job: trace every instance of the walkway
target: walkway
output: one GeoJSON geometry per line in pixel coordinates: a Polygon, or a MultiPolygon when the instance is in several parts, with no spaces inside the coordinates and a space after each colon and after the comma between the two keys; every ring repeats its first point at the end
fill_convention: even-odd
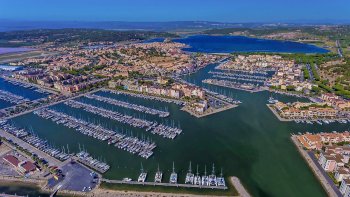
{"type": "Polygon", "coordinates": [[[240,178],[238,178],[234,176],[232,178],[231,176],[231,181],[233,185],[237,191],[239,195],[239,196],[244,197],[251,197],[251,196],[241,183],[239,179],[240,178]]]}
{"type": "Polygon", "coordinates": [[[330,178],[324,171],[319,164],[317,167],[317,165],[318,163],[315,157],[310,157],[310,154],[306,151],[303,148],[303,147],[297,139],[295,135],[294,134],[291,138],[293,142],[297,148],[299,152],[312,170],[315,175],[318,179],[325,190],[330,197],[342,197],[342,196],[339,190],[334,184],[332,180],[330,180],[330,178]]]}
{"type": "Polygon", "coordinates": [[[164,183],[146,182],[129,181],[115,180],[102,179],[101,181],[103,182],[110,183],[123,184],[140,185],[160,186],[177,187],[195,188],[201,188],[214,189],[218,189],[225,190],[227,189],[226,185],[225,187],[217,186],[206,186],[200,185],[182,184],[178,184],[164,183]]]}

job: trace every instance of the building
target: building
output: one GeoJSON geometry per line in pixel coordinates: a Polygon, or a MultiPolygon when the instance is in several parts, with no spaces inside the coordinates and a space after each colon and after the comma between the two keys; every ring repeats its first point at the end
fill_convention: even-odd
{"type": "Polygon", "coordinates": [[[20,162],[15,156],[11,155],[7,155],[4,157],[2,158],[12,166],[15,168],[17,168],[17,167],[20,162]]]}
{"type": "Polygon", "coordinates": [[[32,162],[28,161],[24,161],[18,164],[18,170],[23,173],[25,174],[30,173],[36,170],[37,168],[32,162]]]}
{"type": "Polygon", "coordinates": [[[340,191],[343,196],[350,197],[350,179],[343,179],[339,188],[340,191]]]}
{"type": "Polygon", "coordinates": [[[336,169],[337,165],[336,159],[335,156],[327,154],[322,152],[323,153],[320,153],[319,161],[318,161],[322,167],[326,172],[332,172],[336,169]]]}
{"type": "Polygon", "coordinates": [[[344,168],[340,168],[336,171],[334,176],[337,182],[341,182],[344,179],[348,179],[350,178],[350,174],[349,169],[342,167],[344,168]]]}

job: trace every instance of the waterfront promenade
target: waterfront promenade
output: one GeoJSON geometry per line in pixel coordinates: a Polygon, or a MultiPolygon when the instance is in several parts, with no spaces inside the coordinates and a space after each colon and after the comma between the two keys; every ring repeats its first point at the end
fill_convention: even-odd
{"type": "Polygon", "coordinates": [[[230,180],[233,185],[237,191],[239,195],[239,196],[244,197],[251,197],[251,196],[241,183],[238,177],[237,177],[234,176],[230,178],[230,180]]]}
{"type": "Polygon", "coordinates": [[[291,135],[291,139],[294,144],[299,152],[313,172],[314,174],[320,182],[322,186],[330,197],[340,197],[342,196],[339,190],[334,184],[330,177],[325,173],[323,169],[321,169],[316,159],[311,157],[311,156],[307,151],[303,149],[303,147],[297,139],[295,135],[291,135]]]}

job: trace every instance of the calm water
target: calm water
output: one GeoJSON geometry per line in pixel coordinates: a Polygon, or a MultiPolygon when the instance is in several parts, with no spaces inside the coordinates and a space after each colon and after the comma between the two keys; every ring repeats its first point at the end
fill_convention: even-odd
{"type": "MultiPolygon", "coordinates": [[[[6,81],[2,78],[0,78],[0,89],[3,90],[10,92],[17,95],[22,96],[31,100],[33,100],[41,98],[45,96],[47,96],[46,95],[24,87],[12,84],[6,81]]],[[[7,102],[3,100],[0,100],[0,109],[2,109],[8,107],[15,105],[14,104],[7,102]]]]}
{"type": "Polygon", "coordinates": [[[0,55],[2,54],[13,53],[24,52],[28,51],[32,51],[34,49],[22,47],[0,47],[0,55]]]}
{"type": "Polygon", "coordinates": [[[240,36],[219,36],[199,35],[196,35],[178,39],[174,39],[174,41],[186,44],[192,47],[184,49],[185,51],[194,52],[217,53],[245,52],[275,52],[298,53],[325,53],[329,51],[318,47],[317,46],[287,41],[281,41],[261,39],[251,38],[240,36]]]}
{"type": "MultiPolygon", "coordinates": [[[[101,158],[111,164],[111,169],[105,174],[106,178],[114,179],[126,177],[137,178],[140,170],[141,161],[144,167],[149,173],[148,180],[152,182],[158,163],[161,169],[165,172],[164,181],[168,181],[172,164],[174,160],[176,169],[180,174],[179,181],[183,182],[190,161],[192,161],[193,170],[198,163],[201,174],[206,164],[209,173],[214,162],[218,173],[222,167],[225,176],[238,176],[250,192],[255,196],[327,196],[322,188],[293,145],[290,140],[290,133],[331,131],[335,130],[340,131],[347,129],[348,125],[333,124],[320,126],[281,122],[272,114],[266,106],[266,101],[270,95],[267,91],[254,94],[212,86],[214,90],[239,98],[243,103],[237,108],[203,118],[197,119],[182,111],[176,105],[151,101],[101,92],[96,94],[123,99],[150,106],[164,109],[166,107],[171,113],[170,118],[162,119],[155,116],[142,114],[131,110],[115,107],[85,98],[80,98],[81,101],[102,107],[147,118],[165,122],[180,122],[184,132],[174,140],[164,139],[156,135],[149,134],[143,130],[132,128],[110,120],[60,104],[52,108],[63,111],[71,115],[91,121],[113,129],[122,129],[135,136],[149,137],[156,142],[158,146],[153,157],[147,160],[132,155],[107,144],[83,135],[73,130],[41,118],[33,114],[29,114],[13,119],[14,123],[20,126],[31,128],[40,136],[46,139],[56,146],[60,147],[69,145],[70,151],[78,152],[78,144],[97,157],[101,158]]],[[[199,83],[215,65],[211,65],[193,75],[186,77],[188,81],[199,83]]],[[[297,99],[284,96],[275,96],[282,101],[296,101],[297,99]]]]}
{"type": "Polygon", "coordinates": [[[36,187],[31,185],[13,185],[4,183],[0,183],[0,193],[13,194],[32,197],[47,197],[50,195],[42,192],[38,192],[39,188],[36,187]]]}

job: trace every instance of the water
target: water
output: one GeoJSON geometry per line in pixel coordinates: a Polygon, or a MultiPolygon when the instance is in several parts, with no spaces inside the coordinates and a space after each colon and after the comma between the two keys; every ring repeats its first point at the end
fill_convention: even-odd
{"type": "Polygon", "coordinates": [[[0,55],[2,54],[13,53],[24,52],[31,51],[34,49],[22,47],[0,47],[0,55]]]}
{"type": "Polygon", "coordinates": [[[1,193],[11,194],[22,195],[20,196],[38,197],[44,197],[49,196],[49,194],[41,192],[39,192],[39,188],[35,186],[27,184],[16,184],[16,185],[4,183],[0,183],[0,189],[1,193]]]}
{"type": "MultiPolygon", "coordinates": [[[[93,156],[101,158],[111,165],[111,169],[104,175],[108,179],[120,179],[126,177],[136,179],[140,171],[140,162],[148,173],[148,180],[153,181],[158,162],[164,173],[164,181],[168,181],[174,160],[176,170],[179,174],[179,181],[183,183],[190,160],[193,166],[199,165],[200,174],[204,172],[204,164],[210,173],[212,162],[217,166],[217,175],[222,167],[225,177],[233,175],[239,177],[247,189],[255,196],[326,196],[321,186],[299,154],[290,140],[290,134],[300,132],[342,131],[348,128],[348,125],[337,124],[323,125],[313,125],[297,124],[293,122],[279,122],[266,105],[270,92],[251,93],[213,86],[208,86],[215,90],[237,98],[243,102],[239,107],[199,119],[193,117],[179,109],[177,105],[106,93],[96,93],[107,96],[124,99],[152,107],[167,107],[171,114],[168,120],[175,120],[175,123],[180,122],[184,132],[174,140],[165,139],[142,130],[133,128],[90,113],[68,107],[63,104],[52,107],[81,118],[102,124],[106,127],[133,131],[133,135],[141,137],[142,134],[151,138],[158,144],[154,156],[147,160],[133,155],[102,142],[83,135],[74,130],[41,118],[33,114],[29,114],[13,119],[15,124],[29,128],[30,126],[41,137],[47,140],[57,147],[69,145],[70,151],[78,152],[78,143],[86,148],[93,156]]],[[[215,65],[211,65],[190,76],[184,78],[201,86],[201,81],[215,65]]],[[[85,97],[78,100],[113,110],[139,115],[140,113],[90,100],[85,97]]],[[[283,101],[294,101],[303,99],[279,95],[274,96],[283,101]]],[[[144,118],[162,120],[158,117],[145,114],[144,118]]]]}
{"type": "MultiPolygon", "coordinates": [[[[0,78],[0,89],[3,90],[10,92],[17,95],[22,96],[25,98],[27,98],[30,100],[34,100],[45,97],[46,95],[42,93],[37,92],[31,89],[16,85],[10,83],[6,81],[2,78],[0,78]]],[[[15,105],[15,104],[10,103],[3,100],[0,100],[0,109],[1,109],[15,105]]]]}
{"type": "Polygon", "coordinates": [[[240,36],[220,36],[198,35],[194,35],[183,38],[177,39],[173,39],[173,41],[182,43],[186,44],[190,46],[190,48],[184,48],[185,51],[193,52],[216,53],[221,53],[244,52],[274,52],[297,53],[324,53],[328,52],[328,50],[312,45],[294,42],[286,41],[282,41],[262,39],[252,38],[240,36]]]}

